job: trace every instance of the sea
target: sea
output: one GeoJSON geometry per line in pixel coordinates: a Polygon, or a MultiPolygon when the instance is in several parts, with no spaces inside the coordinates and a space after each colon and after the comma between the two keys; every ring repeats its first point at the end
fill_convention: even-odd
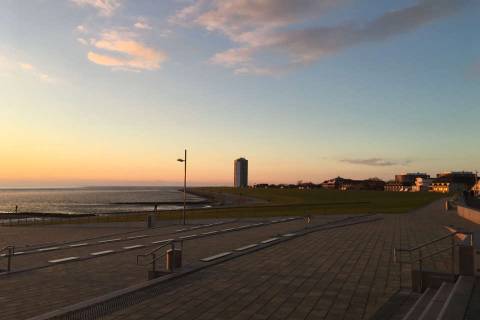
{"type": "MultiPolygon", "coordinates": [[[[0,189],[0,213],[10,213],[15,212],[16,205],[19,213],[48,213],[73,215],[80,214],[107,214],[154,211],[154,203],[159,203],[157,210],[173,210],[183,208],[178,202],[183,202],[183,192],[177,187],[82,187],[80,188],[51,188],[29,189],[0,189]]],[[[200,207],[205,199],[191,194],[187,194],[187,200],[192,207],[198,202],[200,207]]]]}

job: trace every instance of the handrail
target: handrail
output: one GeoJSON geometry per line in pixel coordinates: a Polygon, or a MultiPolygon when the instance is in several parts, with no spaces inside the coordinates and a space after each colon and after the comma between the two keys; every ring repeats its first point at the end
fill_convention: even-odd
{"type": "Polygon", "coordinates": [[[449,234],[435,239],[424,243],[412,248],[407,248],[409,249],[403,248],[395,248],[396,251],[407,252],[411,252],[415,251],[432,244],[457,235],[458,234],[470,235],[474,234],[472,232],[460,231],[456,231],[449,234]]]}
{"type": "MultiPolygon", "coordinates": [[[[156,252],[165,247],[172,245],[173,242],[175,242],[175,240],[171,240],[171,241],[166,242],[162,245],[158,247],[147,253],[143,254],[141,254],[137,255],[137,265],[141,265],[144,266],[148,264],[141,264],[138,263],[139,259],[139,257],[145,258],[145,257],[154,255],[156,252]]],[[[151,263],[147,263],[149,264],[151,263]]]]}
{"type": "MultiPolygon", "coordinates": [[[[175,243],[180,242],[180,245],[183,250],[183,240],[169,240],[171,241],[166,241],[165,243],[149,252],[144,254],[137,255],[137,265],[144,266],[151,264],[152,266],[152,270],[155,274],[156,270],[156,263],[159,259],[163,258],[166,254],[167,253],[164,253],[159,256],[158,257],[156,253],[163,248],[168,247],[166,246],[171,246],[172,250],[175,250],[175,243]],[[151,256],[152,258],[149,262],[149,263],[144,264],[140,264],[139,261],[139,257],[144,258],[148,256],[151,256]]],[[[172,266],[172,272],[173,270],[173,264],[172,266]]]]}
{"type": "MultiPolygon", "coordinates": [[[[470,235],[470,245],[473,245],[473,232],[463,231],[457,231],[449,233],[449,234],[432,240],[408,249],[404,248],[393,248],[393,263],[399,263],[400,273],[399,272],[400,280],[400,286],[402,286],[402,279],[403,263],[412,265],[418,262],[420,273],[423,269],[423,261],[451,249],[451,272],[453,276],[455,273],[455,247],[459,246],[455,242],[455,236],[459,234],[470,235]],[[422,256],[422,252],[421,249],[425,247],[443,240],[447,239],[451,237],[451,246],[436,251],[426,256],[422,256]],[[409,255],[409,262],[403,261],[397,256],[399,252],[407,252],[409,255]],[[412,260],[412,252],[419,250],[419,258],[412,260]]],[[[423,279],[420,279],[421,284],[423,279]]]]}
{"type": "Polygon", "coordinates": [[[13,246],[8,246],[1,249],[0,248],[0,252],[7,252],[7,254],[0,258],[7,258],[7,272],[11,272],[12,258],[15,254],[15,247],[13,246]]]}
{"type": "Polygon", "coordinates": [[[165,253],[164,253],[159,256],[152,254],[152,260],[150,262],[142,264],[143,263],[139,263],[138,258],[142,255],[137,256],[137,265],[140,266],[146,266],[154,263],[162,258],[167,254],[165,253]]]}
{"type": "Polygon", "coordinates": [[[0,252],[2,252],[10,250],[10,249],[14,247],[12,246],[7,246],[5,247],[1,249],[0,248],[0,252]]]}
{"type": "Polygon", "coordinates": [[[456,246],[449,246],[449,247],[438,250],[426,256],[422,256],[421,258],[416,259],[413,263],[422,261],[423,260],[430,258],[445,251],[450,250],[459,245],[454,245],[456,246]]]}

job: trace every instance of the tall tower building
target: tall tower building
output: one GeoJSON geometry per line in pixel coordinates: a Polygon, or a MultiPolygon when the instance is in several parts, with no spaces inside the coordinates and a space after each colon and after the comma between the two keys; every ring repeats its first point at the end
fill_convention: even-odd
{"type": "Polygon", "coordinates": [[[239,188],[244,188],[248,187],[248,162],[249,161],[244,158],[240,158],[234,161],[234,187],[239,188]]]}

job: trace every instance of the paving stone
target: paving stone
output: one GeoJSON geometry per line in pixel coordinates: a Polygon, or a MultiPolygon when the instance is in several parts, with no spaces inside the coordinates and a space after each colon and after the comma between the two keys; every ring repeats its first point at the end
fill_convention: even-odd
{"type": "MultiPolygon", "coordinates": [[[[442,202],[439,201],[409,214],[395,215],[384,215],[381,221],[312,233],[229,261],[170,282],[162,287],[162,294],[104,317],[105,320],[121,319],[128,320],[137,319],[140,315],[147,319],[320,319],[368,319],[400,286],[400,267],[392,261],[392,251],[394,247],[410,247],[446,234],[445,225],[453,224],[461,227],[472,228],[477,226],[451,213],[444,213],[442,202]]],[[[9,319],[21,319],[78,301],[138,282],[142,278],[139,272],[131,272],[135,269],[130,256],[119,257],[112,260],[113,256],[76,264],[61,266],[11,279],[2,279],[11,289],[0,288],[0,302],[20,308],[20,312],[7,308],[6,313],[13,315],[9,319]],[[38,299],[41,284],[47,294],[42,295],[35,307],[25,305],[24,301],[38,299]],[[29,283],[28,294],[14,291],[24,283],[29,283]],[[74,295],[69,292],[73,288],[78,292],[74,295]],[[117,270],[111,266],[113,260],[117,266],[117,270]],[[80,270],[93,270],[83,274],[80,270]],[[83,283],[96,283],[89,287],[83,283]],[[59,279],[67,279],[62,284],[59,279]]],[[[235,249],[285,233],[293,232],[301,223],[281,224],[267,228],[215,236],[201,241],[195,245],[186,243],[186,263],[193,263],[199,258],[235,249]]],[[[444,271],[449,270],[449,255],[445,254],[425,263],[427,268],[434,267],[444,271]]],[[[405,265],[402,274],[402,285],[408,285],[410,278],[410,266],[405,265]]],[[[436,244],[421,252],[426,254],[450,245],[446,242],[436,244]]]]}

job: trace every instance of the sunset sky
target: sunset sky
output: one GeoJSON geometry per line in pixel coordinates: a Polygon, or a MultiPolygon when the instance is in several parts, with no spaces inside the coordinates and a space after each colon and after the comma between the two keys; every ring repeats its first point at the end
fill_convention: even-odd
{"type": "Polygon", "coordinates": [[[183,155],[183,148],[189,149],[189,182],[197,185],[233,183],[233,160],[241,156],[250,159],[250,183],[311,181],[318,182],[337,175],[354,178],[392,178],[395,173],[414,171],[480,170],[479,126],[480,122],[480,2],[476,0],[364,0],[161,0],[0,0],[0,187],[150,184],[173,185],[183,181],[183,167],[175,160],[183,155]]]}

